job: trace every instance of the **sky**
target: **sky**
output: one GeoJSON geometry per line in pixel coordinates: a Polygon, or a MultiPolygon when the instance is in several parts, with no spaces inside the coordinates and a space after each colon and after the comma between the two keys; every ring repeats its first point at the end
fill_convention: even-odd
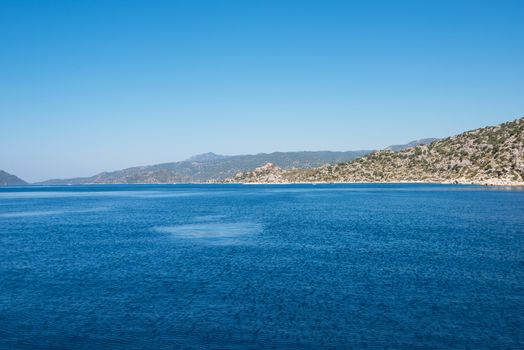
{"type": "Polygon", "coordinates": [[[29,181],[82,176],[133,166],[182,160],[197,153],[246,154],[277,151],[374,149],[427,137],[444,137],[479,127],[501,123],[524,116],[524,1],[499,0],[355,1],[285,1],[199,1],[122,0],[118,1],[0,0],[0,168],[29,181]]]}

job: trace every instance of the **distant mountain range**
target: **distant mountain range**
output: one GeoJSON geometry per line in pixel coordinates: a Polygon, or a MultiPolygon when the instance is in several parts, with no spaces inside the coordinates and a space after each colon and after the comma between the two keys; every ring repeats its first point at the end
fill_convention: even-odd
{"type": "MultiPolygon", "coordinates": [[[[366,150],[341,152],[322,151],[310,152],[281,152],[228,156],[209,152],[191,157],[184,161],[145,166],[134,167],[116,171],[100,173],[90,177],[48,180],[36,184],[95,184],[218,183],[222,182],[245,183],[343,182],[434,182],[500,184],[524,184],[524,117],[514,121],[491,127],[481,128],[443,139],[428,138],[414,141],[404,145],[393,145],[379,151],[366,150]]],[[[15,176],[0,170],[0,185],[23,185],[28,183],[15,176]]]]}
{"type": "Polygon", "coordinates": [[[267,164],[251,171],[239,173],[226,182],[243,183],[344,182],[419,182],[462,183],[504,185],[524,185],[524,117],[514,121],[469,131],[459,135],[443,139],[424,145],[420,145],[395,152],[389,149],[375,152],[350,162],[305,169],[283,169],[275,164],[267,164]]]}
{"type": "Polygon", "coordinates": [[[14,175],[8,173],[2,170],[0,170],[0,186],[17,185],[25,185],[28,183],[14,175]]]}
{"type": "Polygon", "coordinates": [[[187,161],[192,162],[207,162],[216,161],[232,157],[232,156],[216,154],[212,152],[208,152],[208,153],[199,154],[191,157],[187,159],[187,161]]]}
{"type": "MultiPolygon", "coordinates": [[[[207,183],[222,182],[238,173],[262,166],[267,163],[271,163],[282,169],[293,169],[297,168],[304,169],[345,162],[349,162],[373,152],[370,150],[340,152],[324,151],[285,152],[263,153],[252,155],[221,155],[210,152],[193,156],[184,161],[175,162],[146,166],[133,167],[110,172],[103,172],[93,176],[65,179],[54,179],[36,183],[44,185],[84,184],[129,184],[144,183],[148,184],[161,183],[207,183]]],[[[27,184],[15,176],[5,173],[5,184],[27,184]]],[[[413,144],[421,144],[425,142],[430,142],[436,139],[423,139],[403,145],[392,146],[388,148],[403,149],[413,144]]]]}
{"type": "Polygon", "coordinates": [[[421,145],[425,145],[440,140],[437,138],[424,138],[426,139],[422,139],[410,142],[406,144],[400,145],[393,145],[386,148],[385,150],[389,150],[392,151],[397,152],[413,147],[421,145]]]}
{"type": "Polygon", "coordinates": [[[266,154],[225,156],[212,153],[207,153],[194,156],[184,161],[136,167],[110,172],[105,172],[89,177],[66,179],[55,179],[38,183],[40,184],[111,184],[156,183],[198,183],[219,182],[233,176],[237,173],[258,167],[269,162],[276,164],[283,169],[298,168],[309,168],[329,163],[333,164],[350,161],[367,154],[372,151],[365,150],[361,151],[334,152],[328,151],[306,152],[277,152],[266,154]]]}

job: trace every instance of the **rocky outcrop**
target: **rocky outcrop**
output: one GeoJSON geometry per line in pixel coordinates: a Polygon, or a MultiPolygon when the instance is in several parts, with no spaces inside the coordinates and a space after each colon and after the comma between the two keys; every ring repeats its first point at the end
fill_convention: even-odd
{"type": "Polygon", "coordinates": [[[284,183],[288,182],[284,176],[284,170],[277,166],[271,163],[266,163],[265,165],[256,168],[252,171],[244,172],[240,172],[236,174],[233,178],[226,180],[226,182],[233,183],[239,182],[248,183],[284,183]]]}

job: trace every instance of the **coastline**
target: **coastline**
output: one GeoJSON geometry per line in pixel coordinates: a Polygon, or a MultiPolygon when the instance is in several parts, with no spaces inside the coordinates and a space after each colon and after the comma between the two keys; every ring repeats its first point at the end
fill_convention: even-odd
{"type": "Polygon", "coordinates": [[[21,187],[36,187],[79,186],[92,186],[125,185],[229,185],[291,185],[295,184],[300,185],[345,184],[428,184],[451,185],[470,185],[481,186],[504,187],[524,187],[524,182],[518,182],[499,179],[491,179],[484,181],[468,181],[461,178],[456,180],[440,181],[289,181],[267,182],[260,181],[256,182],[230,181],[200,182],[183,182],[179,183],[165,182],[159,182],[153,183],[149,182],[139,183],[79,183],[57,184],[41,184],[37,183],[33,184],[15,185],[0,185],[0,187],[6,188],[21,187]]]}
{"type": "Polygon", "coordinates": [[[340,181],[306,182],[295,182],[291,181],[283,182],[234,182],[216,183],[219,184],[226,184],[249,185],[281,185],[304,184],[311,184],[315,185],[324,184],[429,184],[452,185],[471,185],[480,186],[503,187],[524,187],[524,182],[503,181],[496,179],[497,180],[479,181],[461,181],[457,180],[449,181],[382,181],[378,182],[362,181],[354,181],[350,182],[340,181]]]}

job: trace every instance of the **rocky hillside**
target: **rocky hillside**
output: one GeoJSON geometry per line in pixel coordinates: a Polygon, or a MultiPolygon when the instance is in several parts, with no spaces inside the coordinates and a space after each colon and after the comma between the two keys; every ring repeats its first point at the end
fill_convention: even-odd
{"type": "Polygon", "coordinates": [[[285,170],[271,165],[248,172],[239,173],[227,182],[256,183],[320,182],[431,182],[506,185],[524,185],[524,118],[496,126],[477,129],[424,145],[412,147],[398,152],[388,150],[378,151],[348,163],[321,166],[313,169],[293,169],[285,170]]]}
{"type": "Polygon", "coordinates": [[[27,183],[21,179],[14,175],[8,173],[4,171],[0,170],[0,186],[15,185],[26,185],[27,183]]]}

